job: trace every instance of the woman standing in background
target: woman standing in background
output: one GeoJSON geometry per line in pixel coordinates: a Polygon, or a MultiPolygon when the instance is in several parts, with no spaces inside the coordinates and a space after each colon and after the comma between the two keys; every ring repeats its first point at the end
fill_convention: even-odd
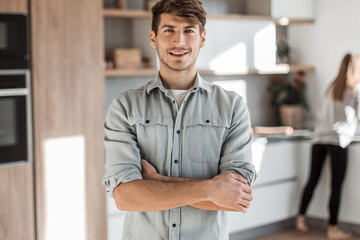
{"type": "Polygon", "coordinates": [[[310,176],[303,193],[298,218],[297,216],[296,229],[302,232],[308,232],[309,230],[305,223],[305,214],[320,176],[321,171],[326,155],[330,153],[331,163],[331,172],[332,178],[331,189],[331,193],[329,205],[330,217],[329,216],[327,235],[328,239],[350,239],[353,235],[344,232],[338,228],[338,215],[340,203],[342,185],[345,175],[347,163],[347,147],[351,142],[355,134],[360,116],[360,56],[349,52],[343,59],[338,74],[327,90],[323,108],[315,128],[312,144],[312,155],[310,176]]]}

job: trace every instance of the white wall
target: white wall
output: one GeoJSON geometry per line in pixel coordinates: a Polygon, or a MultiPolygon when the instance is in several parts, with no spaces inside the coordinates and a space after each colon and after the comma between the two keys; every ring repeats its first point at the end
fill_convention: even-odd
{"type": "Polygon", "coordinates": [[[288,29],[288,35],[289,43],[293,50],[293,58],[296,63],[313,64],[316,68],[316,72],[307,75],[308,95],[311,108],[315,112],[319,109],[323,95],[327,86],[334,78],[337,73],[341,61],[346,52],[353,51],[360,54],[360,0],[314,0],[315,18],[315,24],[309,25],[290,26],[288,29]]]}

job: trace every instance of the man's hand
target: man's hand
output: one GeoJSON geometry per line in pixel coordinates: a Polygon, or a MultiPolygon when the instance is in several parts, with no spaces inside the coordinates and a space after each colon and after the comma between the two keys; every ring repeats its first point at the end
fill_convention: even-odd
{"type": "Polygon", "coordinates": [[[141,174],[142,174],[143,179],[154,180],[160,180],[160,174],[157,173],[155,168],[148,162],[144,159],[142,159],[141,162],[142,170],[141,174]]]}
{"type": "Polygon", "coordinates": [[[242,212],[246,212],[248,207],[250,206],[250,202],[253,200],[252,191],[247,182],[245,178],[240,175],[231,173],[227,171],[226,173],[219,175],[215,177],[211,180],[213,185],[214,191],[210,193],[210,198],[213,203],[217,205],[222,207],[236,210],[242,212]]]}

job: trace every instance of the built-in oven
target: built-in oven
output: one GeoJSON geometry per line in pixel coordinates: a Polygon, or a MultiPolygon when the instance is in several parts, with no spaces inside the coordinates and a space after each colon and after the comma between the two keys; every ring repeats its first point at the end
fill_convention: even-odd
{"type": "Polygon", "coordinates": [[[2,13],[0,11],[0,69],[28,69],[30,64],[29,50],[28,17],[26,14],[22,14],[2,13]]]}
{"type": "Polygon", "coordinates": [[[26,69],[21,70],[0,70],[0,167],[17,164],[32,162],[32,144],[33,140],[32,137],[31,88],[30,71],[26,69]]]}

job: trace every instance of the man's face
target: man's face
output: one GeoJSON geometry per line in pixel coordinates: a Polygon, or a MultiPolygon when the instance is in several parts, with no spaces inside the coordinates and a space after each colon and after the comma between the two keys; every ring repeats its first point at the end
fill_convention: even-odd
{"type": "Polygon", "coordinates": [[[183,71],[188,70],[191,68],[196,68],[195,63],[199,53],[200,48],[204,46],[206,33],[204,30],[200,35],[200,29],[198,24],[192,24],[185,21],[181,18],[170,14],[161,14],[161,18],[156,37],[154,31],[150,31],[150,40],[153,47],[157,49],[161,68],[167,68],[174,71],[183,71]]]}

